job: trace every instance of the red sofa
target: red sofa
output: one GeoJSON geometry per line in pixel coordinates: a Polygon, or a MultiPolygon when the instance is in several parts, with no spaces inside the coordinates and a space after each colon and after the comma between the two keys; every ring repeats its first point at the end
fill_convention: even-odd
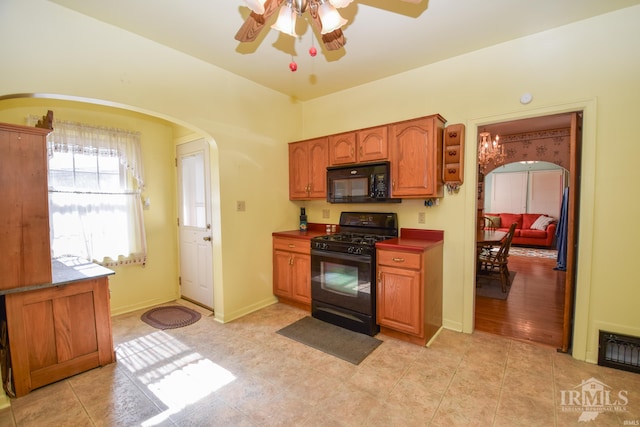
{"type": "MultiPolygon", "coordinates": [[[[513,239],[511,244],[527,246],[552,247],[554,245],[555,233],[556,232],[557,220],[555,219],[544,227],[544,230],[530,228],[543,214],[522,213],[524,214],[501,213],[495,214],[488,213],[484,215],[492,219],[497,230],[508,231],[509,227],[513,222],[517,223],[513,239]]],[[[545,215],[546,218],[551,218],[545,215]]]]}

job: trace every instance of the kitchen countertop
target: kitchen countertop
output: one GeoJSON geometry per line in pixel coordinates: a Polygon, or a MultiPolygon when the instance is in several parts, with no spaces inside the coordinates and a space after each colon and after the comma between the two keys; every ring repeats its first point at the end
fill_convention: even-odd
{"type": "MultiPolygon", "coordinates": [[[[391,239],[376,243],[376,248],[392,250],[400,250],[420,252],[443,244],[444,238],[444,231],[440,230],[432,230],[401,228],[399,238],[391,239]]],[[[325,224],[309,224],[307,232],[302,232],[298,230],[281,231],[272,233],[272,236],[304,239],[309,240],[314,237],[326,235],[325,224]]]]}
{"type": "Polygon", "coordinates": [[[80,258],[72,257],[66,257],[52,260],[52,282],[38,285],[27,286],[11,289],[1,290],[0,295],[29,291],[66,285],[76,282],[83,281],[114,274],[115,272],[99,265],[80,258]]]}
{"type": "Polygon", "coordinates": [[[391,239],[376,243],[376,248],[380,249],[422,252],[431,248],[443,245],[444,237],[444,231],[440,230],[435,230],[413,229],[402,228],[400,231],[400,237],[393,239],[391,239]]]}

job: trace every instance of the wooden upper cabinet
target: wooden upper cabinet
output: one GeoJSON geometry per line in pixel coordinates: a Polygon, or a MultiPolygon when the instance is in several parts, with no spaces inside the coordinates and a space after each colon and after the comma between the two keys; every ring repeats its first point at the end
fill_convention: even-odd
{"type": "Polygon", "coordinates": [[[371,128],[329,136],[330,165],[333,166],[368,162],[388,159],[388,153],[387,126],[381,126],[379,127],[371,128]]]}
{"type": "Polygon", "coordinates": [[[0,156],[0,254],[0,289],[5,290],[52,282],[50,249],[47,170],[46,136],[51,130],[39,128],[0,123],[0,148],[3,152],[0,156]]]}
{"type": "Polygon", "coordinates": [[[392,180],[391,197],[414,198],[443,197],[442,164],[442,143],[444,119],[439,115],[425,117],[396,123],[389,125],[390,159],[392,180]]]}
{"type": "Polygon", "coordinates": [[[388,149],[388,126],[382,126],[378,127],[365,129],[357,132],[358,148],[358,162],[367,162],[381,160],[387,160],[389,156],[388,149]]]}
{"type": "Polygon", "coordinates": [[[322,199],[326,199],[326,170],[329,161],[328,148],[328,139],[325,137],[315,139],[297,142],[289,144],[289,195],[290,200],[299,200],[322,199]]]}
{"type": "Polygon", "coordinates": [[[350,132],[341,134],[329,136],[329,145],[330,165],[333,166],[345,164],[352,164],[357,162],[356,132],[350,132]]]}

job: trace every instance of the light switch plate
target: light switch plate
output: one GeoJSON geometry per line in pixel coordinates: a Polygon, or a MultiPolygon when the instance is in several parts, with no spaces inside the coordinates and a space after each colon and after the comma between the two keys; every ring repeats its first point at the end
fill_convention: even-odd
{"type": "Polygon", "coordinates": [[[237,201],[236,208],[237,211],[240,212],[244,212],[246,209],[245,201],[237,201]]]}
{"type": "Polygon", "coordinates": [[[425,212],[419,212],[418,215],[418,223],[421,224],[425,224],[425,212]]]}

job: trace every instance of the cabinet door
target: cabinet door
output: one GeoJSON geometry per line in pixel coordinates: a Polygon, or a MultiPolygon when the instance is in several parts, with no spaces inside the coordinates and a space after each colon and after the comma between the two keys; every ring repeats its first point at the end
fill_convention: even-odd
{"type": "Polygon", "coordinates": [[[392,187],[392,197],[416,198],[420,197],[439,197],[443,196],[442,173],[442,149],[441,145],[442,131],[441,122],[433,117],[428,117],[390,125],[391,157],[392,187]]]}
{"type": "Polygon", "coordinates": [[[291,285],[291,281],[293,257],[293,253],[277,250],[273,254],[273,293],[278,296],[287,298],[291,298],[292,294],[291,285]]]}
{"type": "Polygon", "coordinates": [[[51,258],[49,236],[49,224],[46,145],[45,141],[47,130],[35,128],[27,128],[19,126],[2,125],[0,132],[0,147],[2,151],[0,158],[0,230],[0,289],[7,289],[47,283],[51,282],[51,258]]]}
{"type": "Polygon", "coordinates": [[[367,162],[388,159],[388,126],[380,126],[382,127],[371,128],[362,130],[357,133],[358,149],[358,162],[367,162]]]}
{"type": "Polygon", "coordinates": [[[320,138],[308,141],[309,160],[309,190],[307,198],[310,199],[326,199],[327,195],[326,194],[326,169],[329,163],[328,142],[328,138],[320,138]]]}
{"type": "Polygon", "coordinates": [[[331,166],[346,164],[352,164],[357,162],[356,141],[356,133],[351,132],[347,133],[329,136],[329,146],[330,164],[331,166]]]}
{"type": "Polygon", "coordinates": [[[311,304],[311,289],[310,276],[311,266],[310,255],[295,254],[293,257],[293,266],[291,278],[292,282],[291,286],[292,292],[292,298],[302,303],[311,304]]]}
{"type": "Polygon", "coordinates": [[[289,144],[289,191],[291,200],[302,199],[307,199],[310,179],[309,172],[309,156],[308,145],[306,141],[295,143],[289,144]]]}
{"type": "Polygon", "coordinates": [[[53,288],[10,294],[5,297],[8,330],[16,395],[21,396],[36,388],[114,361],[107,278],[100,278],[53,288]]]}
{"type": "Polygon", "coordinates": [[[377,323],[382,326],[416,335],[422,335],[423,327],[421,306],[423,301],[423,290],[421,284],[421,271],[382,266],[378,266],[377,303],[377,323]]]}

